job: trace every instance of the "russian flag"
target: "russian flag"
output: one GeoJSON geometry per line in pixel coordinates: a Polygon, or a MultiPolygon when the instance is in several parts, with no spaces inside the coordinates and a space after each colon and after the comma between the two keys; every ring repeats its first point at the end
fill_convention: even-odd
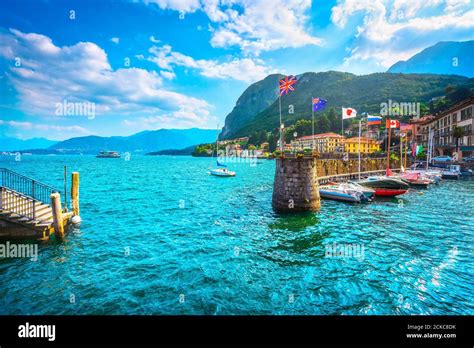
{"type": "Polygon", "coordinates": [[[382,117],[378,116],[367,115],[367,123],[369,126],[374,125],[380,125],[381,123],[382,117]]]}

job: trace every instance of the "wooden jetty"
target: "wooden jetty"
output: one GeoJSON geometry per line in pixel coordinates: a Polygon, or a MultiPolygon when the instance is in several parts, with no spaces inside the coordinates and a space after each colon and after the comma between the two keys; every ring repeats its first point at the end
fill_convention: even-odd
{"type": "Polygon", "coordinates": [[[68,228],[72,222],[72,218],[79,215],[79,173],[72,173],[71,202],[74,210],[70,212],[65,204],[61,203],[61,192],[50,186],[5,168],[0,168],[0,239],[15,240],[39,240],[44,241],[49,240],[53,235],[57,239],[62,240],[68,228]]]}

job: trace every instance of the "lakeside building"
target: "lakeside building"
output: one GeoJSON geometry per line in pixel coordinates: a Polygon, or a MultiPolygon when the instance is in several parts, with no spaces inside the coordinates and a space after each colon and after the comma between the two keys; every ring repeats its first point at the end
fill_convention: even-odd
{"type": "Polygon", "coordinates": [[[456,139],[453,133],[454,127],[459,127],[463,130],[463,134],[458,141],[459,148],[458,149],[457,158],[460,160],[465,157],[474,155],[474,120],[473,116],[474,102],[474,95],[454,105],[450,108],[434,116],[426,116],[418,120],[411,121],[415,125],[414,130],[415,141],[426,149],[428,145],[428,140],[430,128],[433,132],[433,137],[434,151],[433,156],[448,155],[453,155],[456,151],[456,139]]]}
{"type": "Polygon", "coordinates": [[[249,138],[250,137],[243,137],[239,138],[225,140],[219,141],[218,142],[219,147],[221,145],[233,144],[244,143],[248,142],[249,138]]]}
{"type": "MultiPolygon", "coordinates": [[[[375,139],[366,137],[360,137],[360,152],[367,154],[376,152],[381,150],[380,145],[375,139]]],[[[359,153],[359,137],[351,137],[353,138],[345,139],[344,144],[344,148],[345,152],[352,153],[359,153]]]]}
{"type": "Polygon", "coordinates": [[[344,142],[345,138],[341,135],[335,133],[329,132],[331,133],[325,133],[306,136],[301,137],[296,139],[291,142],[291,148],[298,149],[313,148],[313,142],[314,144],[314,149],[322,153],[333,152],[342,152],[344,148],[344,142]]]}

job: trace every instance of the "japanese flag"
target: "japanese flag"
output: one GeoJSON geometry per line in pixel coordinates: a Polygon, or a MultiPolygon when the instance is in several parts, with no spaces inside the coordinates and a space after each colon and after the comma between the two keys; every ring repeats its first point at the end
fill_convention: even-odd
{"type": "Polygon", "coordinates": [[[357,116],[357,111],[355,109],[351,108],[342,108],[342,118],[345,119],[353,118],[357,116]]]}
{"type": "Polygon", "coordinates": [[[387,119],[386,122],[386,127],[387,129],[396,128],[400,128],[400,122],[397,120],[393,120],[387,119]]]}

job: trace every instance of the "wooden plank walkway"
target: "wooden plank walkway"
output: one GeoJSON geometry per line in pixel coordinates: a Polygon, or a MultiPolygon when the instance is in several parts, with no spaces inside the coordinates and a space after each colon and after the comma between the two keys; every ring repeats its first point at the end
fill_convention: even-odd
{"type": "MultiPolygon", "coordinates": [[[[54,234],[53,215],[51,206],[38,201],[33,201],[30,197],[2,186],[0,194],[0,239],[30,239],[47,240],[50,236],[54,234]]],[[[72,213],[65,213],[63,219],[66,225],[69,220],[72,216],[72,213]]]]}

